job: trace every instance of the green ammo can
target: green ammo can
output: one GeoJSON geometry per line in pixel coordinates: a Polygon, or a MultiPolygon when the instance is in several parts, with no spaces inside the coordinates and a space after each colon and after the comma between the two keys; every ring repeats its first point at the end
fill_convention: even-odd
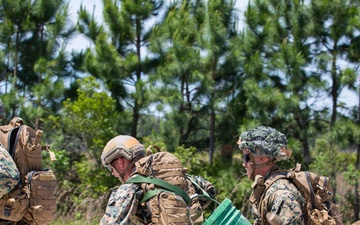
{"type": "Polygon", "coordinates": [[[204,225],[251,225],[251,224],[241,213],[241,212],[234,207],[229,199],[226,198],[215,210],[206,220],[203,224],[204,225]]]}

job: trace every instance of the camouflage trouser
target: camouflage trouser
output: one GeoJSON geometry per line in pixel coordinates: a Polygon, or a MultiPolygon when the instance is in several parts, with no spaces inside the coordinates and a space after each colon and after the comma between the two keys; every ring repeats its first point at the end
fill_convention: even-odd
{"type": "Polygon", "coordinates": [[[30,224],[24,221],[19,221],[17,222],[4,220],[0,219],[0,225],[28,225],[30,224]]]}

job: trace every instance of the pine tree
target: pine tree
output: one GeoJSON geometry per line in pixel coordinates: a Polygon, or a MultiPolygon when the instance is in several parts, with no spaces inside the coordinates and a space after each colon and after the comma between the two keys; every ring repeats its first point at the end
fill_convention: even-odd
{"type": "Polygon", "coordinates": [[[220,1],[216,0],[209,0],[207,4],[206,18],[204,22],[203,28],[201,31],[201,42],[203,49],[201,50],[205,52],[204,62],[205,64],[204,70],[205,78],[208,86],[202,87],[208,89],[204,91],[208,104],[207,104],[209,115],[210,125],[209,129],[210,133],[209,138],[209,160],[211,165],[213,160],[213,156],[215,149],[215,131],[217,127],[217,120],[216,116],[223,103],[223,97],[227,94],[224,90],[225,82],[233,74],[226,67],[227,63],[226,58],[230,51],[230,40],[237,34],[236,25],[236,19],[237,19],[234,7],[234,1],[224,0],[220,1]]]}
{"type": "Polygon", "coordinates": [[[8,103],[10,116],[21,116],[21,108],[25,108],[29,106],[35,108],[40,107],[41,111],[36,113],[30,117],[42,117],[49,114],[49,109],[56,109],[59,97],[63,94],[61,92],[64,75],[67,75],[67,60],[64,48],[67,39],[71,33],[71,28],[66,22],[68,11],[68,7],[62,0],[36,1],[23,0],[7,1],[1,1],[1,7],[0,7],[2,18],[0,25],[0,41],[4,51],[4,55],[2,63],[5,67],[4,79],[6,98],[8,103]]]}
{"type": "Polygon", "coordinates": [[[96,18],[92,17],[82,6],[79,12],[79,30],[91,39],[94,44],[94,49],[89,49],[87,54],[85,67],[87,72],[99,79],[103,80],[111,94],[118,104],[118,110],[121,111],[127,106],[131,108],[132,117],[132,121],[129,125],[131,128],[129,133],[135,137],[138,135],[138,125],[141,111],[147,107],[149,103],[146,85],[147,81],[146,76],[151,69],[156,65],[153,60],[145,55],[148,43],[148,39],[152,29],[149,23],[159,12],[164,1],[158,0],[151,1],[147,0],[134,1],[130,0],[103,0],[104,8],[104,24],[100,25],[96,23],[96,18]]]}
{"type": "Polygon", "coordinates": [[[150,49],[152,53],[159,57],[161,64],[151,76],[151,80],[154,84],[152,88],[155,93],[160,97],[158,101],[165,109],[170,105],[170,111],[164,113],[166,116],[166,122],[163,131],[167,136],[166,143],[173,149],[178,145],[195,146],[202,149],[204,145],[202,138],[205,136],[199,134],[202,126],[200,122],[204,111],[204,106],[202,102],[202,90],[201,86],[205,76],[201,73],[202,69],[202,64],[198,42],[199,30],[203,24],[205,7],[203,1],[191,2],[193,1],[179,1],[169,5],[164,14],[165,19],[155,27],[152,37],[150,49]],[[173,133],[173,127],[178,128],[173,133]]]}

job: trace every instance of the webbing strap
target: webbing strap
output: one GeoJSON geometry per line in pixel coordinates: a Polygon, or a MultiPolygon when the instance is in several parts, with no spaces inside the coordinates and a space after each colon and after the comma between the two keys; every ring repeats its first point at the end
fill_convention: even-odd
{"type": "Polygon", "coordinates": [[[158,188],[146,192],[141,202],[143,202],[159,193],[160,191],[164,191],[172,192],[176,194],[177,194],[183,198],[187,205],[191,205],[191,200],[187,193],[178,187],[171,184],[163,180],[152,177],[146,177],[138,175],[129,179],[126,183],[147,183],[154,184],[163,188],[165,189],[158,188]],[[146,200],[143,199],[146,197],[146,200]],[[146,194],[150,192],[150,194],[146,194]]]}
{"type": "Polygon", "coordinates": [[[316,208],[315,201],[315,194],[313,189],[312,186],[310,179],[310,177],[307,171],[305,171],[305,174],[306,178],[310,191],[311,202],[312,204],[312,208],[316,208]]]}
{"type": "Polygon", "coordinates": [[[151,198],[157,195],[158,193],[163,192],[169,192],[173,193],[174,192],[165,189],[157,188],[156,189],[147,191],[146,192],[143,197],[140,203],[141,204],[151,198]]]}

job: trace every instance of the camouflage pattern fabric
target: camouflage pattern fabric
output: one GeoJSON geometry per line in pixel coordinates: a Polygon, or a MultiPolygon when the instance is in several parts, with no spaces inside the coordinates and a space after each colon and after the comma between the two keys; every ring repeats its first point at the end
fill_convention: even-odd
{"type": "MultiPolygon", "coordinates": [[[[262,224],[261,222],[262,218],[266,218],[266,214],[269,212],[277,214],[281,219],[283,225],[301,225],[305,224],[304,221],[303,209],[305,208],[305,201],[302,195],[298,189],[289,180],[285,179],[279,179],[272,184],[266,192],[264,198],[260,204],[264,208],[258,212],[262,211],[262,215],[255,214],[255,220],[254,224],[262,224]]],[[[257,211],[254,207],[257,207],[253,205],[253,210],[253,211],[257,211]]]]}
{"type": "Polygon", "coordinates": [[[20,174],[15,163],[10,155],[4,147],[0,144],[0,156],[1,154],[0,163],[0,171],[1,169],[0,176],[0,198],[1,198],[6,194],[10,192],[18,183],[20,179],[20,174]]]}
{"type": "MultiPolygon", "coordinates": [[[[208,193],[211,199],[215,199],[216,195],[216,191],[214,186],[208,181],[202,177],[200,176],[196,176],[187,174],[187,176],[194,180],[202,189],[208,193]]],[[[200,204],[203,209],[207,207],[212,201],[207,199],[205,200],[199,199],[200,204]]],[[[201,190],[200,190],[195,186],[194,186],[196,193],[200,193],[201,195],[201,190]]]]}
{"type": "Polygon", "coordinates": [[[6,112],[4,108],[3,103],[0,98],[0,119],[4,118],[6,116],[6,112]]]}
{"type": "MultiPolygon", "coordinates": [[[[140,213],[139,201],[142,197],[143,193],[140,184],[129,183],[131,184],[124,184],[116,189],[111,193],[105,213],[100,222],[101,225],[124,225],[143,224],[145,216],[146,215],[142,215],[143,219],[138,217],[142,213],[147,214],[149,213],[143,210],[140,213]]],[[[200,176],[186,175],[192,177],[199,186],[205,190],[209,194],[211,198],[215,198],[215,188],[211,183],[200,176]]],[[[201,206],[204,208],[204,206],[209,204],[210,200],[206,201],[200,201],[201,206]]]]}
{"type": "Polygon", "coordinates": [[[264,126],[259,126],[259,127],[246,131],[241,134],[237,143],[239,146],[240,150],[247,150],[251,152],[255,156],[266,156],[272,158],[276,158],[280,160],[288,159],[290,155],[286,154],[283,154],[283,149],[286,149],[287,141],[286,136],[282,133],[270,127],[264,126]]]}
{"type": "Polygon", "coordinates": [[[128,225],[132,224],[132,220],[136,220],[135,214],[136,215],[139,199],[143,192],[139,184],[135,184],[131,183],[132,184],[124,184],[119,187],[111,193],[105,213],[103,217],[100,222],[100,224],[105,225],[128,225]]]}

